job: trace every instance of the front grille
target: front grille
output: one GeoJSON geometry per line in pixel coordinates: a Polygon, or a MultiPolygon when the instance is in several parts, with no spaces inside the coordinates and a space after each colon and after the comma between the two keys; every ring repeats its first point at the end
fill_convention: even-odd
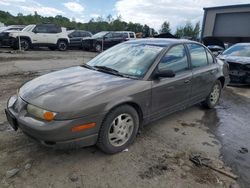
{"type": "Polygon", "coordinates": [[[233,62],[228,62],[229,66],[229,69],[232,70],[241,70],[242,68],[242,64],[237,63],[233,62]]]}

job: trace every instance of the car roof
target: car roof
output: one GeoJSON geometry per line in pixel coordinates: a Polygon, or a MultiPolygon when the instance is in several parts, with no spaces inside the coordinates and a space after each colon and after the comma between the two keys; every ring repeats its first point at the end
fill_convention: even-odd
{"type": "Polygon", "coordinates": [[[126,43],[133,44],[137,44],[152,45],[157,46],[166,47],[173,44],[177,44],[190,43],[196,43],[201,44],[197,42],[184,39],[172,39],[156,38],[149,38],[147,39],[142,39],[134,40],[126,42],[126,43]]]}

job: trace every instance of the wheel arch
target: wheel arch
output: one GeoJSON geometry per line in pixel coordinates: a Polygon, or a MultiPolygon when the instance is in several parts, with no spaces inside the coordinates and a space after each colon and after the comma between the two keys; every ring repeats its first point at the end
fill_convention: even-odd
{"type": "Polygon", "coordinates": [[[125,101],[123,101],[108,105],[106,108],[107,114],[106,112],[105,118],[109,113],[109,112],[116,108],[117,108],[124,105],[128,105],[134,108],[136,111],[139,117],[139,127],[141,128],[143,120],[144,115],[142,110],[139,104],[133,101],[129,100],[125,101]]]}
{"type": "Polygon", "coordinates": [[[57,45],[58,43],[58,42],[63,41],[64,41],[68,44],[67,45],[69,44],[69,40],[66,38],[59,38],[57,41],[57,45]]]}
{"type": "Polygon", "coordinates": [[[17,36],[16,38],[17,42],[19,40],[18,37],[20,37],[20,39],[24,39],[28,40],[31,45],[32,43],[31,38],[27,36],[17,36]]]}
{"type": "Polygon", "coordinates": [[[216,80],[219,80],[221,83],[222,88],[224,88],[225,84],[225,78],[222,76],[221,76],[216,80]]]}

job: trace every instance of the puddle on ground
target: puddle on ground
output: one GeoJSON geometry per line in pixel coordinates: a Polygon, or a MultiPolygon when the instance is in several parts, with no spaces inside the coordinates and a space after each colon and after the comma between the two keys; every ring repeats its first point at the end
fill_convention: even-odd
{"type": "Polygon", "coordinates": [[[234,93],[230,90],[226,90],[223,94],[223,98],[221,99],[220,103],[216,109],[209,110],[205,110],[205,114],[203,117],[202,121],[209,129],[220,141],[222,146],[221,151],[225,164],[231,167],[235,173],[239,176],[238,180],[241,187],[248,187],[250,184],[250,154],[247,152],[238,152],[241,150],[247,151],[250,147],[249,134],[250,136],[250,124],[249,126],[250,119],[249,115],[250,103],[249,99],[234,93]]]}

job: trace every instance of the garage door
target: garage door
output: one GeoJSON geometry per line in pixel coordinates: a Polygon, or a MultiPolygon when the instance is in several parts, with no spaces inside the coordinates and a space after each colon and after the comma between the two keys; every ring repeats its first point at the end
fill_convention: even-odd
{"type": "Polygon", "coordinates": [[[246,12],[242,13],[229,13],[217,14],[216,17],[214,30],[213,32],[213,36],[233,37],[250,37],[250,12],[246,12]]]}

